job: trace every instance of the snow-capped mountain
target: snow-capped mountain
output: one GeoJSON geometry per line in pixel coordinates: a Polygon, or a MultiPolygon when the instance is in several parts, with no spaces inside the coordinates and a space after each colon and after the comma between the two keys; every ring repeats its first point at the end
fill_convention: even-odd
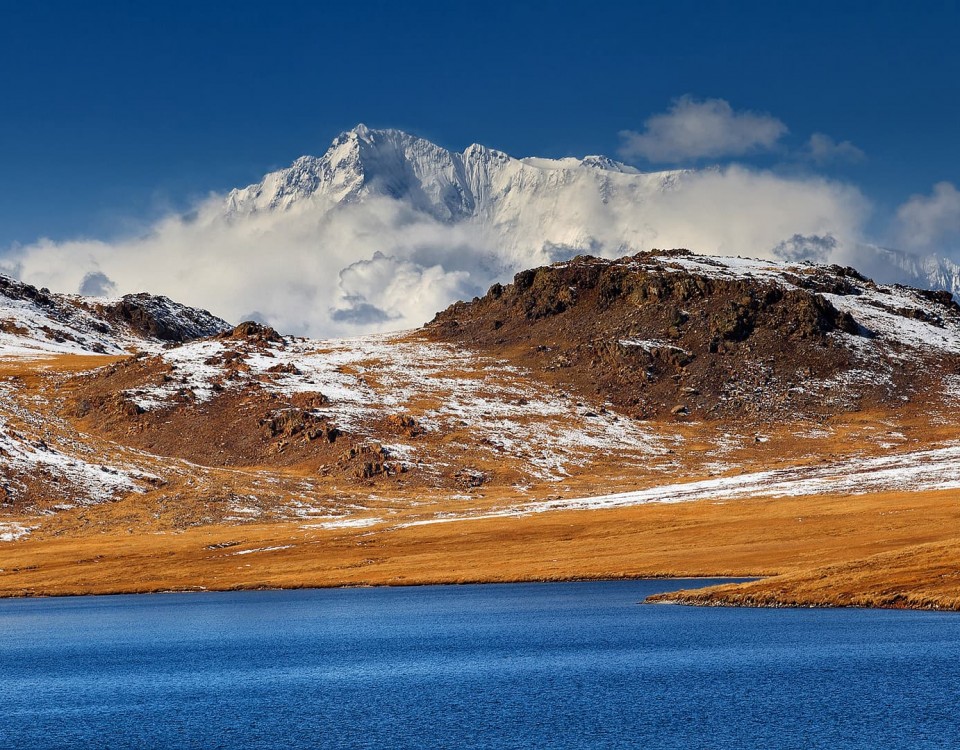
{"type": "MultiPolygon", "coordinates": [[[[556,159],[515,157],[475,143],[460,152],[447,150],[425,139],[394,129],[373,130],[361,124],[337,137],[322,157],[302,156],[289,167],[270,173],[259,183],[229,192],[222,210],[231,217],[303,208],[322,212],[380,197],[389,198],[445,224],[466,223],[474,228],[499,262],[492,263],[500,272],[515,271],[536,262],[552,262],[586,252],[608,257],[652,249],[659,239],[649,215],[651,200],[671,191],[683,191],[685,182],[712,170],[676,170],[647,173],[604,156],[556,159]]],[[[899,250],[858,244],[858,259],[881,280],[960,292],[960,265],[938,255],[920,256],[899,250]]],[[[757,248],[730,248],[740,254],[757,254],[757,248]]],[[[821,253],[812,253],[806,260],[827,260],[821,253]]],[[[776,246],[766,249],[777,256],[776,246]]]]}
{"type": "Polygon", "coordinates": [[[642,219],[645,205],[651,196],[679,188],[687,171],[643,172],[603,156],[558,159],[516,158],[477,143],[461,152],[447,150],[427,140],[394,129],[374,130],[361,125],[337,137],[324,155],[299,157],[290,167],[268,174],[260,183],[230,192],[225,201],[225,213],[234,217],[309,206],[320,211],[386,196],[447,225],[468,221],[479,233],[482,242],[501,258],[503,267],[514,271],[534,260],[553,261],[584,251],[641,250],[649,245],[649,232],[642,219]],[[631,213],[638,221],[624,220],[631,213]]]}
{"type": "Polygon", "coordinates": [[[823,263],[857,267],[876,280],[959,291],[960,268],[943,257],[922,257],[867,244],[863,229],[870,209],[860,191],[849,185],[817,178],[783,176],[736,166],[646,173],[602,156],[557,159],[517,158],[476,143],[459,152],[397,130],[375,130],[359,126],[337,137],[321,156],[307,156],[245,188],[210,197],[185,214],[165,217],[140,236],[113,242],[40,243],[11,253],[4,266],[36,286],[65,291],[80,291],[92,276],[117,293],[154,292],[210,309],[225,320],[260,320],[284,333],[322,337],[393,331],[417,327],[454,301],[481,296],[493,283],[505,283],[517,272],[586,254],[609,259],[657,249],[686,248],[709,255],[823,263]]]}
{"type": "Polygon", "coordinates": [[[919,256],[904,251],[882,248],[877,251],[888,260],[891,267],[899,269],[906,275],[908,283],[925,288],[950,290],[956,297],[960,292],[960,265],[948,259],[937,254],[919,256]]]}

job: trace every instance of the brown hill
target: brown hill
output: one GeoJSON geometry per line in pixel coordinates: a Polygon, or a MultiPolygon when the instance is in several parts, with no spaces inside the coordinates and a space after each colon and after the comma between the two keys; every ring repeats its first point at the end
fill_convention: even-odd
{"type": "Polygon", "coordinates": [[[525,272],[478,300],[455,304],[421,331],[326,342],[287,337],[256,323],[228,326],[161,298],[135,296],[115,304],[83,302],[41,291],[11,301],[0,339],[0,593],[158,590],[165,588],[529,579],[666,574],[785,574],[746,590],[705,595],[703,601],[956,605],[950,576],[933,589],[921,580],[926,562],[936,560],[936,575],[954,563],[957,511],[951,493],[960,483],[960,313],[949,295],[876,284],[848,268],[700,256],[672,250],[607,261],[588,257],[525,272]],[[909,566],[884,578],[883,561],[909,560],[909,566]],[[936,545],[937,555],[896,553],[916,545],[936,545]],[[831,575],[853,592],[829,597],[831,575]],[[115,356],[92,356],[99,346],[115,356]]]}
{"type": "Polygon", "coordinates": [[[506,358],[552,382],[577,389],[580,393],[602,397],[642,418],[748,419],[760,423],[807,417],[824,418],[855,409],[898,408],[907,396],[930,391],[930,383],[957,369],[957,352],[898,337],[897,322],[923,321],[954,332],[960,323],[960,310],[949,294],[879,286],[849,268],[745,262],[731,265],[684,251],[653,252],[613,261],[581,256],[569,262],[522,272],[508,286],[494,285],[483,298],[456,304],[438,315],[425,330],[429,336],[506,358]],[[913,362],[916,368],[889,368],[889,361],[900,358],[913,362]]]}

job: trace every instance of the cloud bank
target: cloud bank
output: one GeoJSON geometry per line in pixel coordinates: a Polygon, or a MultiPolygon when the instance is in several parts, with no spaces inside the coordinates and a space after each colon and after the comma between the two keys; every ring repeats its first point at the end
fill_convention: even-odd
{"type": "Polygon", "coordinates": [[[326,205],[307,200],[286,210],[236,215],[224,211],[223,197],[213,196],[185,215],[172,215],[156,223],[146,235],[110,243],[100,241],[40,242],[8,252],[4,265],[26,281],[60,291],[107,294],[149,291],[205,308],[233,322],[253,317],[268,322],[284,332],[316,336],[340,336],[417,327],[453,301],[483,294],[492,282],[509,280],[516,271],[587,251],[610,257],[656,248],[686,247],[704,253],[794,258],[809,252],[822,259],[844,259],[861,237],[870,204],[855,187],[821,178],[791,178],[736,166],[687,174],[678,188],[653,193],[641,204],[603,200],[599,195],[573,194],[559,208],[548,202],[523,204],[519,210],[527,229],[519,233],[516,224],[496,227],[479,219],[447,224],[415,210],[401,200],[373,195],[346,205],[326,205]],[[550,229],[572,213],[583,230],[578,245],[557,242],[550,229]]]}
{"type": "MultiPolygon", "coordinates": [[[[102,296],[149,291],[206,309],[232,322],[255,318],[287,333],[315,336],[344,336],[417,327],[454,301],[482,294],[495,282],[509,281],[516,272],[584,253],[612,257],[653,249],[687,248],[700,253],[839,263],[856,267],[885,281],[917,282],[930,268],[960,290],[960,267],[885,250],[865,242],[873,207],[855,185],[792,169],[785,173],[737,165],[647,174],[582,165],[575,160],[517,159],[481,148],[460,156],[401,132],[357,129],[338,138],[322,159],[306,158],[239,193],[209,196],[184,213],[170,215],[154,223],[146,233],[117,240],[38,241],[0,254],[0,271],[57,291],[102,296]]],[[[650,159],[672,159],[742,153],[776,146],[787,127],[769,115],[734,111],[726,101],[683,97],[667,113],[649,118],[644,132],[626,134],[627,150],[650,159]]],[[[960,190],[943,181],[928,195],[914,195],[897,211],[891,234],[904,248],[919,253],[960,249],[960,190]]],[[[816,161],[863,158],[857,147],[816,132],[808,141],[806,158],[816,161]]]]}

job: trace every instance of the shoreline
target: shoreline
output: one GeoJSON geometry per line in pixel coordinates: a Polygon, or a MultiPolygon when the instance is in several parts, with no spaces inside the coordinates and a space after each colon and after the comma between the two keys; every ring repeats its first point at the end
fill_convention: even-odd
{"type": "Polygon", "coordinates": [[[901,601],[866,603],[819,601],[797,602],[726,597],[713,593],[712,589],[766,581],[777,576],[695,575],[655,574],[627,575],[617,577],[605,576],[573,576],[569,577],[500,579],[476,579],[456,581],[430,580],[399,583],[261,586],[255,585],[237,585],[221,588],[191,587],[87,592],[83,591],[46,593],[0,594],[0,601],[106,597],[157,596],[173,594],[220,594],[242,592],[320,591],[354,589],[388,589],[439,587],[480,586],[484,587],[527,584],[592,583],[634,581],[710,581],[714,583],[701,589],[680,589],[652,594],[635,603],[639,605],[664,605],[703,608],[755,609],[845,609],[949,613],[960,612],[960,603],[950,606],[944,606],[935,602],[920,602],[912,603],[901,601]]]}
{"type": "MultiPolygon", "coordinates": [[[[639,581],[695,581],[699,580],[725,582],[721,585],[732,585],[760,580],[763,576],[711,575],[681,575],[670,573],[614,576],[581,576],[538,578],[497,579],[481,578],[454,581],[442,580],[430,580],[390,583],[312,584],[269,586],[241,584],[215,588],[197,586],[177,588],[152,588],[140,590],[70,591],[51,593],[0,593],[0,601],[11,600],[74,598],[106,596],[114,597],[175,594],[208,594],[242,592],[354,589],[387,589],[472,586],[498,586],[502,585],[639,581]]],[[[639,603],[648,603],[646,598],[639,603]]]]}

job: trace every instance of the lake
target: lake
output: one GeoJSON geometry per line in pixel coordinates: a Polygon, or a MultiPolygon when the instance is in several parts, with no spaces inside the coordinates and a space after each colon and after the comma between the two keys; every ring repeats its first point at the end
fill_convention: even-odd
{"type": "Polygon", "coordinates": [[[663,580],[470,586],[173,594],[0,601],[0,747],[5,748],[712,748],[960,748],[960,614],[855,610],[758,610],[637,604],[650,593],[711,583],[663,580]]]}

